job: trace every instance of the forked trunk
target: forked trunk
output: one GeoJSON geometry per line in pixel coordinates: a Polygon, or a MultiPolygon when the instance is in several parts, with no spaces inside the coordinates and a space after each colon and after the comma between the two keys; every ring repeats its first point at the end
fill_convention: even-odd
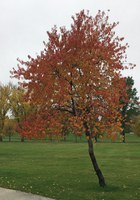
{"type": "Polygon", "coordinates": [[[102,187],[103,187],[107,184],[105,184],[105,180],[103,175],[100,169],[96,160],[96,158],[94,152],[93,144],[91,134],[89,131],[87,123],[86,122],[84,123],[86,138],[87,136],[89,151],[89,155],[93,165],[95,171],[99,181],[99,185],[102,187]]]}

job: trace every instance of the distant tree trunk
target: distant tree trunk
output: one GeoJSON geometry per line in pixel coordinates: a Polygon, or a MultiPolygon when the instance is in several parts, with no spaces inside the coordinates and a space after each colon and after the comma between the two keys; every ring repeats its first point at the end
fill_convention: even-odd
{"type": "Polygon", "coordinates": [[[3,140],[3,136],[4,122],[4,118],[0,119],[0,142],[4,141],[3,140]]]}
{"type": "Polygon", "coordinates": [[[2,135],[0,135],[0,142],[4,141],[3,140],[2,135]]]}
{"type": "Polygon", "coordinates": [[[64,129],[62,133],[62,137],[65,142],[66,140],[67,133],[65,129],[64,129]]]}
{"type": "Polygon", "coordinates": [[[89,155],[93,165],[95,171],[99,181],[99,185],[102,187],[103,187],[107,184],[105,184],[105,180],[103,175],[100,169],[96,160],[96,158],[94,152],[93,144],[90,132],[89,131],[88,126],[86,122],[84,122],[85,132],[88,142],[89,151],[89,155]]]}
{"type": "Polygon", "coordinates": [[[122,137],[122,142],[125,143],[126,142],[125,137],[125,133],[124,129],[121,133],[122,137]]]}
{"type": "MultiPolygon", "coordinates": [[[[22,129],[22,126],[21,126],[19,117],[17,117],[17,122],[20,129],[22,129]]],[[[24,142],[25,140],[24,134],[23,136],[22,134],[20,135],[21,137],[20,136],[21,142],[24,142]]]]}
{"type": "Polygon", "coordinates": [[[122,125],[123,131],[121,133],[122,137],[122,141],[124,144],[126,140],[125,139],[125,122],[123,120],[122,125]]]}
{"type": "Polygon", "coordinates": [[[21,136],[21,142],[24,142],[25,140],[24,136],[21,136]]]}
{"type": "Polygon", "coordinates": [[[11,134],[9,132],[9,142],[11,142],[11,134]]]}
{"type": "Polygon", "coordinates": [[[97,143],[98,142],[97,137],[98,136],[93,137],[95,138],[95,142],[97,143]]]}
{"type": "Polygon", "coordinates": [[[78,142],[78,138],[76,134],[75,136],[75,140],[76,144],[78,142]]]}

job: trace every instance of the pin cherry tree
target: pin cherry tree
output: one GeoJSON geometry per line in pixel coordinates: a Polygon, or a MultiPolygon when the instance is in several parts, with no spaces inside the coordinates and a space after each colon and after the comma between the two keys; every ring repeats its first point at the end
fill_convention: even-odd
{"type": "Polygon", "coordinates": [[[48,34],[48,43],[44,42],[44,50],[35,59],[28,55],[28,61],[19,60],[18,69],[13,69],[11,73],[13,77],[20,79],[20,83],[25,89],[27,91],[26,96],[28,102],[30,101],[35,107],[34,113],[24,122],[22,124],[21,134],[30,138],[40,138],[45,137],[50,134],[55,135],[61,134],[65,128],[78,135],[85,134],[88,142],[89,154],[95,171],[99,180],[99,185],[103,187],[105,186],[105,179],[97,163],[93,146],[93,137],[106,132],[106,136],[111,137],[113,132],[121,130],[121,123],[122,119],[120,113],[120,109],[124,105],[120,104],[120,98],[127,99],[125,80],[121,75],[121,71],[127,67],[123,64],[126,60],[126,50],[128,46],[121,43],[123,39],[115,35],[114,29],[119,23],[114,23],[110,24],[108,21],[108,16],[103,12],[99,11],[95,17],[90,16],[89,12],[82,11],[71,18],[73,21],[70,30],[67,30],[64,26],[59,29],[55,26],[48,34]]]}

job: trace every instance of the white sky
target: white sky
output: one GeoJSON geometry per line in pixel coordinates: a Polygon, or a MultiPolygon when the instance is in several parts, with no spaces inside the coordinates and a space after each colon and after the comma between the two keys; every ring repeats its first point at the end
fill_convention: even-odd
{"type": "Polygon", "coordinates": [[[58,26],[56,27],[65,26],[69,27],[72,21],[71,16],[83,9],[89,10],[91,15],[95,17],[95,15],[99,9],[105,11],[106,13],[109,8],[110,22],[115,22],[119,21],[120,23],[117,29],[117,35],[125,37],[125,42],[129,43],[130,47],[127,52],[128,57],[128,61],[137,65],[135,69],[127,72],[126,75],[133,76],[135,82],[135,86],[137,89],[139,97],[140,95],[140,0],[0,0],[0,66],[1,70],[0,75],[0,82],[5,84],[11,81],[9,71],[17,65],[17,60],[18,56],[21,59],[26,60],[28,55],[34,56],[39,53],[44,47],[42,42],[47,40],[47,36],[46,31],[50,30],[54,25],[58,26]]]}

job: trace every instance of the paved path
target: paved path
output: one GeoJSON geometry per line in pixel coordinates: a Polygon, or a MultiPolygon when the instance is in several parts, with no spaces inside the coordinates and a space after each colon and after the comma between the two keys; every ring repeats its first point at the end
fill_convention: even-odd
{"type": "Polygon", "coordinates": [[[48,198],[37,195],[34,195],[30,193],[27,193],[14,190],[2,188],[0,188],[0,200],[54,200],[49,198],[48,198]]]}

